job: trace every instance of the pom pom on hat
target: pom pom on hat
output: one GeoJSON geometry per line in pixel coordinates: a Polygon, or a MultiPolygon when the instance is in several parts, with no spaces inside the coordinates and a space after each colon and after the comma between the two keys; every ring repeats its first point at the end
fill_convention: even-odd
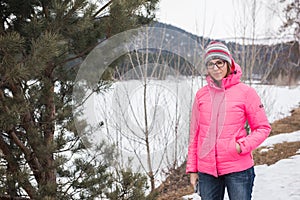
{"type": "Polygon", "coordinates": [[[205,62],[205,66],[210,60],[215,59],[221,59],[228,62],[231,66],[232,65],[231,60],[231,55],[229,49],[222,43],[217,41],[213,41],[209,43],[205,50],[204,60],[205,62]]]}

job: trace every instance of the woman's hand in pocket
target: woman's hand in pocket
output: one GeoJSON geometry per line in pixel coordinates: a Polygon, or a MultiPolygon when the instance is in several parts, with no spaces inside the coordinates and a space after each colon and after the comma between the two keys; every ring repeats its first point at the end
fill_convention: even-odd
{"type": "Polygon", "coordinates": [[[236,144],[236,149],[239,155],[242,151],[241,150],[241,148],[240,146],[237,142],[236,144]]]}

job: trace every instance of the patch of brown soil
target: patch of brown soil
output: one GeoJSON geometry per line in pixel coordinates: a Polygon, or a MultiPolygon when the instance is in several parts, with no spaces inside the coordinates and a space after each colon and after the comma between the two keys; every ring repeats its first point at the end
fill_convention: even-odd
{"type": "Polygon", "coordinates": [[[167,178],[156,190],[159,194],[158,200],[172,200],[181,199],[182,196],[193,193],[193,189],[191,185],[189,183],[189,175],[185,173],[186,163],[183,163],[181,166],[176,169],[173,169],[167,174],[167,178]]]}
{"type": "Polygon", "coordinates": [[[180,184],[177,190],[169,191],[168,193],[164,193],[159,196],[158,199],[159,200],[182,200],[182,197],[189,194],[192,194],[193,192],[192,186],[189,186],[185,185],[181,188],[180,189],[180,184]]]}
{"type": "Polygon", "coordinates": [[[300,130],[300,106],[299,108],[293,109],[291,112],[291,116],[289,116],[287,117],[276,121],[271,124],[272,128],[270,135],[271,136],[282,133],[288,133],[300,130]]]}
{"type": "Polygon", "coordinates": [[[265,147],[261,147],[253,151],[254,160],[256,165],[260,165],[264,164],[271,165],[282,159],[285,159],[297,154],[297,152],[300,148],[300,141],[298,142],[283,142],[285,143],[276,144],[270,149],[266,152],[261,152],[262,149],[265,149],[265,147]]]}

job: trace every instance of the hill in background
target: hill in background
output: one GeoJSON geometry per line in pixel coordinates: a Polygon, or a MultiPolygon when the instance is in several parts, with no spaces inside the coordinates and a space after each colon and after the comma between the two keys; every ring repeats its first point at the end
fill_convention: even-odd
{"type": "MultiPolygon", "coordinates": [[[[299,67],[300,59],[300,50],[299,45],[296,41],[292,41],[283,43],[278,43],[270,45],[256,44],[253,45],[249,44],[242,45],[242,44],[234,42],[228,42],[222,41],[227,45],[231,52],[235,60],[242,68],[244,76],[244,80],[258,79],[265,83],[280,85],[290,85],[297,84],[300,80],[300,65],[299,67]]],[[[184,30],[174,26],[162,23],[156,22],[151,25],[160,28],[166,28],[166,34],[172,34],[171,31],[175,31],[186,35],[194,40],[198,42],[202,49],[204,47],[212,40],[209,38],[204,38],[188,32],[184,30]]],[[[187,73],[186,74],[187,69],[182,69],[179,71],[185,72],[186,75],[192,75],[187,73]]],[[[185,45],[189,45],[189,41],[186,41],[185,45]]],[[[190,70],[191,73],[194,70],[190,70]]]]}

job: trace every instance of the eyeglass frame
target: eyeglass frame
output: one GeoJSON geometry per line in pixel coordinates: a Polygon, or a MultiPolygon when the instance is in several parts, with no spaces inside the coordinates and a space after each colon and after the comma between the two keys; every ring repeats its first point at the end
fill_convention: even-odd
{"type": "Polygon", "coordinates": [[[212,70],[210,69],[214,69],[214,65],[215,66],[219,69],[223,68],[225,65],[226,61],[221,59],[220,59],[214,63],[210,61],[206,64],[206,68],[212,70]],[[217,62],[221,62],[220,61],[223,63],[222,66],[218,66],[217,63],[217,62]]]}

